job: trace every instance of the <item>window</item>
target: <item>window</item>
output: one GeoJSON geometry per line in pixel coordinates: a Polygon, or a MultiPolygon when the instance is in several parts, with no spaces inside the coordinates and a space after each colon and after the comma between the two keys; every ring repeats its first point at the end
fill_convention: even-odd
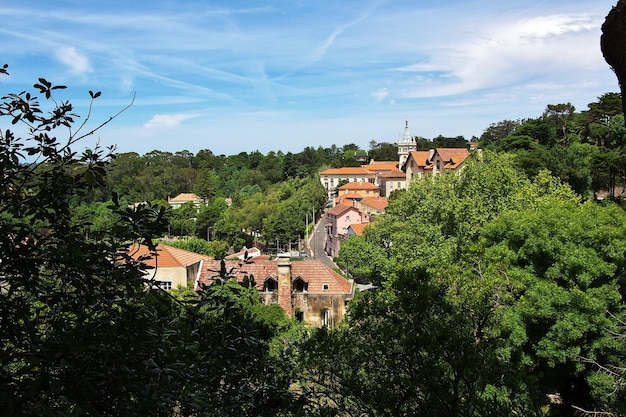
{"type": "Polygon", "coordinates": [[[308,288],[308,284],[302,277],[298,277],[294,280],[293,285],[293,291],[296,292],[307,292],[308,288]]]}
{"type": "Polygon", "coordinates": [[[264,283],[264,288],[263,288],[265,292],[273,292],[277,290],[278,286],[278,284],[276,280],[272,278],[267,278],[264,283]]]}
{"type": "Polygon", "coordinates": [[[325,283],[322,286],[322,290],[327,291],[329,290],[329,284],[325,283]]]}
{"type": "Polygon", "coordinates": [[[328,327],[329,325],[329,311],[328,309],[324,309],[322,312],[321,319],[321,323],[322,327],[328,327]]]}
{"type": "Polygon", "coordinates": [[[398,181],[397,186],[397,188],[401,188],[401,183],[402,182],[398,181]]]}
{"type": "Polygon", "coordinates": [[[170,291],[172,288],[172,282],[170,281],[156,281],[157,285],[162,289],[166,291],[170,291]]]}

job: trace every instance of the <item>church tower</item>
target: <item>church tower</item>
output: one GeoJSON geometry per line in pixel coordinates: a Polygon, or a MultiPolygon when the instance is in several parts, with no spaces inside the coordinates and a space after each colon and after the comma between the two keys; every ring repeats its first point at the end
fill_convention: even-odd
{"type": "Polygon", "coordinates": [[[411,134],[408,125],[408,120],[405,120],[405,127],[402,139],[398,143],[399,170],[400,170],[407,159],[411,151],[417,150],[417,145],[414,138],[411,134]]]}

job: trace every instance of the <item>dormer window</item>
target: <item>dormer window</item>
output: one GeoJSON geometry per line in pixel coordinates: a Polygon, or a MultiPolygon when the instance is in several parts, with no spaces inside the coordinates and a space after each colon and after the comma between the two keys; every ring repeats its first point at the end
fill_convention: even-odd
{"type": "Polygon", "coordinates": [[[276,291],[278,287],[278,283],[274,278],[270,277],[268,277],[264,282],[263,290],[266,292],[272,292],[276,291]]]}
{"type": "Polygon", "coordinates": [[[293,282],[293,286],[292,287],[294,292],[307,292],[308,288],[308,284],[302,277],[298,276],[293,282]]]}

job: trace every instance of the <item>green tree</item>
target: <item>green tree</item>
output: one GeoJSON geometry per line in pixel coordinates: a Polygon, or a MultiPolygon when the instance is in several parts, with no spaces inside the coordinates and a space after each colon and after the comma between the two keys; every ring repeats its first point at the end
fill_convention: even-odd
{"type": "MultiPolygon", "coordinates": [[[[22,125],[23,137],[3,127],[0,144],[0,167],[3,177],[0,193],[0,407],[4,416],[161,416],[184,415],[228,416],[255,415],[296,415],[299,408],[289,387],[291,374],[272,356],[270,345],[290,324],[274,309],[260,305],[252,277],[240,284],[231,280],[224,267],[215,272],[214,284],[181,300],[159,289],[145,265],[128,252],[129,244],[145,244],[155,253],[153,237],[162,235],[166,229],[166,208],[142,204],[130,207],[121,204],[115,193],[109,208],[120,221],[95,241],[83,232],[89,227],[72,208],[72,200],[106,184],[107,162],[112,153],[97,148],[76,154],[71,147],[94,131],[82,134],[70,104],[54,97],[62,88],[42,79],[34,87],[45,100],[42,105],[33,93],[7,94],[0,105],[0,119],[22,125]],[[69,139],[61,141],[50,132],[60,133],[66,127],[69,139]]],[[[91,92],[92,101],[101,94],[91,92]]]]}

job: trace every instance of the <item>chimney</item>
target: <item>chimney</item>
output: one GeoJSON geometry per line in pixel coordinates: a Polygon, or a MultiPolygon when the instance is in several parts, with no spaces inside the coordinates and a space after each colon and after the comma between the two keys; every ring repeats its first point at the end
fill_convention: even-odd
{"type": "Polygon", "coordinates": [[[293,317],[293,307],[291,297],[292,288],[291,267],[290,259],[288,254],[278,254],[278,302],[280,306],[286,313],[288,317],[293,317]]]}

